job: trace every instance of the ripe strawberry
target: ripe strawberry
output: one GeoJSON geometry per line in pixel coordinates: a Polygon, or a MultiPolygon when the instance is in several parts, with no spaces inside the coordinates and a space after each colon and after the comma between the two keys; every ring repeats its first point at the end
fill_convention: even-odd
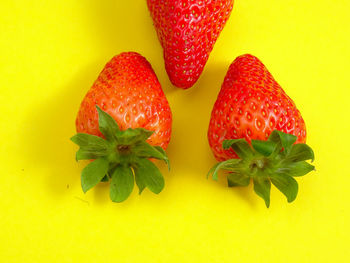
{"type": "Polygon", "coordinates": [[[147,0],[148,6],[160,41],[164,51],[165,66],[171,81],[177,87],[186,89],[192,87],[201,74],[215,43],[226,23],[231,13],[233,6],[233,0],[193,0],[189,1],[177,0],[147,0]]]}
{"type": "Polygon", "coordinates": [[[76,127],[78,134],[72,138],[72,141],[79,145],[80,149],[77,153],[77,160],[96,159],[85,168],[82,173],[82,187],[85,192],[90,189],[102,180],[107,181],[111,178],[111,199],[116,202],[124,201],[131,193],[134,183],[134,175],[141,193],[146,186],[155,193],[160,193],[164,185],[164,179],[154,164],[147,158],[154,158],[168,161],[165,151],[169,143],[171,134],[172,116],[168,102],[157,78],[151,66],[146,59],[137,53],[130,52],[120,54],[108,62],[96,81],[86,95],[81,104],[76,121],[76,127]]]}
{"type": "Polygon", "coordinates": [[[237,58],[231,65],[226,76],[212,113],[208,134],[209,143],[217,160],[221,161],[233,158],[237,158],[237,156],[232,150],[226,151],[222,149],[222,144],[225,139],[233,139],[244,138],[249,142],[253,139],[267,139],[271,132],[276,129],[291,134],[298,136],[298,142],[303,144],[306,140],[306,131],[305,124],[299,112],[294,103],[275,80],[259,59],[251,55],[244,55],[237,58]]]}
{"type": "Polygon", "coordinates": [[[251,55],[244,55],[239,57],[231,64],[212,112],[208,133],[209,144],[217,160],[221,162],[211,170],[217,180],[217,169],[225,169],[231,172],[228,178],[229,186],[242,185],[249,185],[249,179],[253,178],[256,192],[265,199],[266,205],[269,206],[270,181],[284,193],[290,202],[295,199],[297,192],[297,182],[290,176],[302,176],[315,168],[304,161],[315,158],[311,148],[304,144],[306,140],[306,128],[300,113],[293,102],[275,80],[259,59],[251,55]],[[252,143],[252,149],[248,143],[252,143]]]}

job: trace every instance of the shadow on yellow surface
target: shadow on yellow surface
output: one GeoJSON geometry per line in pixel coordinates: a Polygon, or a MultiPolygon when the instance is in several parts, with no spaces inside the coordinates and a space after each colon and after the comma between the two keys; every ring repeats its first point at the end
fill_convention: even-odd
{"type": "Polygon", "coordinates": [[[222,80],[226,70],[226,65],[218,65],[214,67],[206,68],[205,72],[195,86],[190,89],[186,90],[177,89],[177,92],[174,103],[181,105],[185,108],[180,111],[173,111],[173,134],[171,143],[169,147],[169,156],[172,156],[173,166],[179,171],[194,175],[202,174],[205,176],[209,168],[215,162],[208,144],[207,135],[207,128],[209,124],[211,110],[221,86],[222,80]],[[205,129],[197,129],[201,127],[205,127],[205,129]]]}
{"type": "Polygon", "coordinates": [[[46,170],[46,178],[42,178],[45,183],[48,190],[52,194],[54,198],[60,198],[60,196],[75,188],[80,184],[78,175],[80,167],[76,165],[74,160],[76,147],[69,139],[75,132],[75,117],[81,100],[90,85],[90,76],[96,74],[93,66],[89,66],[76,75],[66,86],[62,87],[61,91],[57,94],[36,107],[33,111],[28,113],[28,117],[27,121],[30,125],[30,129],[25,130],[25,132],[22,136],[22,143],[25,147],[26,151],[24,151],[29,164],[34,164],[37,168],[46,170]]]}

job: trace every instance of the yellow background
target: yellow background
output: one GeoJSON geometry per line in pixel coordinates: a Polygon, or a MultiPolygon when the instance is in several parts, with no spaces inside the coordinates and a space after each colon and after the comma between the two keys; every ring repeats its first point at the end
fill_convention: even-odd
{"type": "Polygon", "coordinates": [[[253,262],[346,262],[350,260],[349,205],[350,163],[349,152],[350,41],[349,18],[350,2],[345,0],[283,0],[237,0],[231,17],[212,53],[202,76],[193,89],[185,91],[172,87],[164,69],[161,49],[144,0],[11,1],[0,0],[0,152],[1,168],[0,199],[0,262],[253,262]],[[77,148],[69,139],[75,132],[74,120],[81,100],[107,61],[113,56],[124,51],[137,51],[146,57],[153,65],[171,105],[174,119],[172,140],[168,152],[173,168],[169,173],[162,167],[166,180],[166,189],[158,196],[146,190],[140,197],[135,190],[126,203],[116,204],[109,201],[108,185],[103,184],[84,195],[80,186],[80,172],[85,163],[77,164],[73,158],[77,148]],[[308,127],[308,143],[315,150],[317,171],[299,179],[300,190],[296,201],[290,205],[276,189],[272,190],[271,209],[266,209],[262,200],[254,194],[251,186],[246,189],[228,189],[223,180],[219,183],[206,179],[206,173],[215,162],[208,145],[206,135],[211,109],[229,65],[235,57],[244,53],[252,53],[261,59],[295,102],[302,113],[308,127]]]}

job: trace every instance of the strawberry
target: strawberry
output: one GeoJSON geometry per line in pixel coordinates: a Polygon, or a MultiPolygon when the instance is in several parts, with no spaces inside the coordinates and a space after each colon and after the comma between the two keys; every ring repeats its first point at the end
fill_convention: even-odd
{"type": "Polygon", "coordinates": [[[110,196],[113,202],[121,202],[127,199],[133,189],[134,177],[141,193],[147,186],[153,193],[158,193],[164,188],[164,180],[158,169],[148,158],[153,158],[168,161],[165,151],[169,143],[171,134],[172,116],[168,102],[157,78],[151,66],[146,59],[137,53],[130,52],[118,55],[108,62],[96,81],[86,95],[81,104],[76,120],[76,129],[78,133],[71,140],[80,146],[76,156],[77,160],[95,160],[82,170],[82,186],[84,193],[101,181],[111,180],[110,196]]]}
{"type": "Polygon", "coordinates": [[[239,57],[231,64],[213,109],[209,126],[208,135],[209,144],[216,158],[219,162],[211,171],[213,178],[217,180],[217,173],[219,169],[229,170],[228,182],[229,186],[245,186],[249,184],[251,178],[253,179],[255,192],[265,200],[266,206],[270,205],[270,192],[271,182],[286,195],[289,203],[296,198],[298,187],[297,183],[293,177],[304,175],[315,168],[304,161],[315,158],[311,148],[305,144],[306,138],[306,127],[301,115],[294,103],[288,96],[259,59],[251,55],[244,55],[239,57]]]}
{"type": "Polygon", "coordinates": [[[192,87],[198,79],[202,72],[215,43],[224,27],[230,15],[233,8],[233,0],[193,0],[189,1],[177,0],[147,0],[148,7],[150,11],[159,39],[164,50],[165,67],[172,83],[177,87],[185,89],[192,87]]]}

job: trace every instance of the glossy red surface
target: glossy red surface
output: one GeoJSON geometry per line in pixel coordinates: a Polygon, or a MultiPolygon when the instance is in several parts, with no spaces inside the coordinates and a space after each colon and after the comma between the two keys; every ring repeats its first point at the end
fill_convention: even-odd
{"type": "Polygon", "coordinates": [[[244,55],[237,58],[231,65],[228,71],[214,107],[212,111],[208,134],[209,143],[217,160],[221,161],[238,157],[232,150],[223,150],[222,146],[222,142],[227,139],[233,139],[244,138],[249,142],[253,139],[258,139],[262,140],[267,139],[271,132],[276,129],[291,134],[298,136],[297,143],[304,143],[306,140],[306,129],[304,121],[299,111],[290,97],[288,96],[259,59],[251,55],[244,55]]]}
{"type": "Polygon", "coordinates": [[[105,67],[83,100],[77,116],[76,123],[77,132],[81,132],[101,136],[98,126],[98,117],[96,105],[98,105],[115,119],[122,130],[129,128],[144,128],[155,132],[147,141],[152,145],[157,145],[166,150],[170,140],[172,127],[172,114],[167,100],[159,82],[151,66],[147,60],[137,53],[130,52],[120,54],[107,63],[105,67]]]}

